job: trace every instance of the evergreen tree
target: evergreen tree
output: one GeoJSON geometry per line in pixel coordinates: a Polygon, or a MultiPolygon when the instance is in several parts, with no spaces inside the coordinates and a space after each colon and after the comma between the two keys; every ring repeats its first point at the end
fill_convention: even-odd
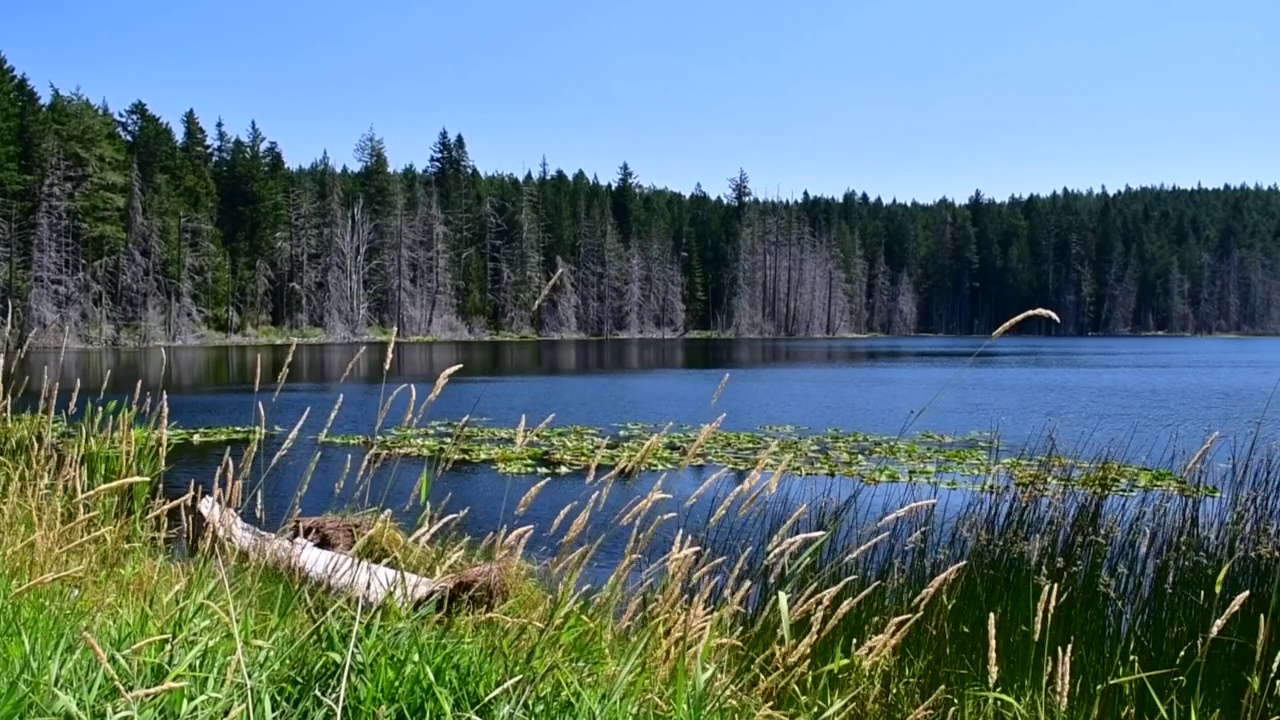
{"type": "Polygon", "coordinates": [[[0,298],[19,313],[19,326],[39,343],[143,343],[196,340],[209,331],[248,335],[268,325],[323,329],[333,337],[362,337],[376,325],[437,337],[513,332],[553,335],[676,335],[690,330],[794,336],[873,332],[988,333],[1004,319],[1035,305],[1053,309],[1063,322],[1022,325],[1018,333],[1280,332],[1280,188],[1259,186],[1103,188],[1100,192],[1065,189],[996,201],[977,190],[965,201],[887,202],[862,191],[787,200],[758,197],[741,168],[720,196],[643,186],[625,161],[610,184],[580,169],[571,174],[543,160],[523,177],[477,169],[463,135],[441,128],[424,168],[392,168],[384,141],[370,129],[355,144],[356,169],[336,168],[327,155],[294,168],[254,122],[237,137],[219,119],[210,135],[190,110],[172,127],[139,99],[117,114],[81,94],[52,89],[46,104],[26,78],[0,54],[0,298]]]}

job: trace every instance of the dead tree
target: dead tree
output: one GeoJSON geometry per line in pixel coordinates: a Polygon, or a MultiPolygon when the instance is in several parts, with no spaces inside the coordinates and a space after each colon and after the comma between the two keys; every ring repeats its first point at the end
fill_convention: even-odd
{"type": "Polygon", "coordinates": [[[918,300],[909,274],[905,269],[900,272],[894,285],[892,312],[890,322],[890,332],[894,335],[910,335],[916,332],[917,326],[918,300]]]}
{"type": "Polygon", "coordinates": [[[577,327],[588,336],[604,336],[608,322],[604,304],[607,265],[603,256],[603,240],[599,225],[592,214],[580,206],[579,217],[578,255],[575,277],[578,281],[576,286],[579,306],[577,327]]]}
{"type": "Polygon", "coordinates": [[[326,329],[332,337],[339,339],[353,339],[364,335],[368,327],[369,304],[366,283],[372,239],[372,224],[364,209],[363,198],[357,197],[350,211],[343,216],[336,229],[329,272],[326,329]]]}
{"type": "Polygon", "coordinates": [[[423,291],[428,298],[426,321],[426,333],[436,337],[452,337],[462,335],[462,324],[458,316],[455,290],[450,259],[453,253],[452,238],[446,216],[441,206],[438,191],[433,187],[427,192],[424,219],[427,229],[424,235],[428,243],[423,254],[423,291]]]}
{"type": "Polygon", "coordinates": [[[539,330],[542,335],[553,337],[575,337],[580,335],[578,320],[581,309],[577,289],[576,271],[557,256],[556,261],[557,271],[544,289],[537,304],[537,315],[541,321],[539,330]]]}
{"type": "Polygon", "coordinates": [[[75,228],[70,215],[71,188],[60,152],[55,148],[52,153],[39,196],[31,242],[31,288],[27,299],[25,317],[26,329],[33,345],[43,346],[60,344],[64,338],[74,344],[81,342],[89,290],[84,265],[74,243],[75,228]]]}
{"type": "Polygon", "coordinates": [[[767,267],[758,211],[751,205],[743,209],[738,236],[737,266],[734,275],[736,281],[733,296],[732,327],[734,334],[741,336],[758,336],[764,334],[764,306],[766,295],[767,280],[765,272],[767,267]]]}
{"type": "Polygon", "coordinates": [[[129,329],[134,339],[142,345],[149,345],[166,336],[168,309],[166,282],[164,270],[165,251],[157,228],[148,210],[140,176],[135,166],[132,176],[127,218],[126,235],[123,262],[118,276],[120,321],[123,326],[129,329]]]}
{"type": "Polygon", "coordinates": [[[166,333],[170,341],[178,343],[187,342],[197,337],[203,324],[202,307],[209,307],[201,298],[212,298],[212,291],[201,292],[199,282],[210,282],[213,255],[209,237],[211,229],[209,224],[199,219],[181,215],[178,222],[178,235],[175,247],[173,281],[169,305],[167,309],[166,333]]]}

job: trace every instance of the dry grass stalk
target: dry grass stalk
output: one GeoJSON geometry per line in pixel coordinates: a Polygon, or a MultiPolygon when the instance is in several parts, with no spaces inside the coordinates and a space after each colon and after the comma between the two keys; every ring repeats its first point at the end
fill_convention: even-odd
{"type": "Polygon", "coordinates": [[[712,517],[707,525],[708,528],[714,528],[721,520],[737,497],[742,494],[743,489],[748,487],[748,483],[742,482],[733,487],[719,504],[715,512],[713,512],[712,517]]]}
{"type": "Polygon", "coordinates": [[[522,413],[519,421],[515,430],[515,447],[518,449],[523,448],[525,441],[524,435],[526,419],[525,415],[522,413]]]}
{"type": "Polygon", "coordinates": [[[1219,437],[1219,433],[1216,430],[1208,439],[1187,464],[1183,472],[1183,478],[1190,478],[1200,466],[1219,437]]]}
{"type": "Polygon", "coordinates": [[[727,468],[721,468],[707,477],[703,482],[687,500],[684,504],[685,508],[692,507],[711,485],[725,476],[729,472],[727,468]]]}
{"type": "Polygon", "coordinates": [[[78,504],[97,496],[119,488],[130,486],[151,481],[151,478],[146,476],[133,476],[103,484],[84,493],[75,499],[78,504]]]}
{"type": "Polygon", "coordinates": [[[799,548],[811,540],[818,540],[827,536],[826,531],[813,531],[793,536],[786,540],[767,550],[765,564],[773,564],[780,561],[784,562],[799,548]]]}
{"type": "Polygon", "coordinates": [[[62,579],[77,575],[86,568],[82,565],[65,571],[50,573],[40,576],[13,590],[10,596],[15,597],[30,589],[52,583],[62,579]]]}
{"type": "MultiPolygon", "coordinates": [[[[644,557],[637,553],[626,553],[621,561],[615,565],[614,569],[605,583],[605,588],[616,589],[622,585],[627,579],[632,569],[644,557]]],[[[598,596],[600,601],[611,600],[615,599],[608,593],[602,593],[598,596]]]]}
{"type": "Polygon", "coordinates": [[[1255,666],[1260,666],[1262,657],[1262,652],[1266,637],[1266,625],[1265,614],[1259,614],[1259,624],[1257,638],[1255,644],[1255,666]]]}
{"type": "Polygon", "coordinates": [[[792,528],[808,511],[808,502],[803,503],[790,515],[773,535],[767,546],[768,548],[776,547],[778,543],[782,541],[792,528]]]}
{"type": "Polygon", "coordinates": [[[112,368],[107,368],[103,380],[98,398],[100,403],[105,396],[105,391],[109,386],[112,373],[112,368]]]}
{"type": "Polygon", "coordinates": [[[637,472],[643,469],[644,462],[662,442],[671,428],[670,423],[660,431],[651,436],[639,450],[631,458],[621,458],[612,475],[637,472]]]}
{"type": "Polygon", "coordinates": [[[80,379],[76,378],[71,395],[69,399],[68,407],[67,411],[69,415],[74,415],[76,411],[81,386],[80,379]]]}
{"type": "MultiPolygon", "coordinates": [[[[1038,642],[1041,636],[1042,629],[1049,598],[1050,585],[1046,584],[1042,588],[1038,602],[1033,627],[1033,642],[1038,642]]],[[[1057,584],[1054,584],[1055,589],[1057,584]]]]}
{"type": "Polygon", "coordinates": [[[194,490],[189,492],[176,499],[159,506],[145,517],[144,520],[152,520],[162,515],[179,506],[183,505],[191,500],[194,496],[194,490]]]}
{"type": "Polygon", "coordinates": [[[393,360],[395,347],[398,334],[398,327],[393,326],[384,361],[383,370],[384,375],[389,372],[393,360]]]}
{"type": "MultiPolygon", "coordinates": [[[[375,426],[375,434],[380,431],[391,406],[398,395],[409,387],[408,383],[403,383],[396,387],[391,394],[380,406],[375,426]]],[[[412,411],[412,405],[409,410],[412,411]]]]}
{"type": "Polygon", "coordinates": [[[176,689],[180,689],[188,686],[188,683],[181,681],[168,681],[159,685],[149,688],[134,691],[125,695],[125,699],[129,701],[134,702],[156,696],[176,689]]]}
{"type": "MultiPolygon", "coordinates": [[[[791,613],[791,618],[793,622],[801,619],[820,607],[830,607],[836,595],[855,579],[855,576],[848,576],[836,584],[821,591],[810,594],[808,587],[802,597],[808,597],[800,601],[791,613]]],[[[810,587],[816,590],[816,583],[810,587]]]]}
{"type": "Polygon", "coordinates": [[[877,580],[852,598],[846,600],[841,604],[823,629],[822,633],[824,636],[833,631],[846,614],[856,607],[880,585],[882,581],[877,580]]]}
{"type": "Polygon", "coordinates": [[[550,567],[553,574],[567,577],[574,574],[574,569],[579,568],[584,564],[588,554],[589,547],[584,545],[567,554],[559,555],[556,559],[551,562],[550,567]]]}
{"type": "Polygon", "coordinates": [[[620,517],[618,521],[621,526],[630,525],[637,522],[644,517],[651,508],[661,501],[672,498],[670,494],[662,492],[661,488],[666,476],[660,476],[651,490],[624,515],[620,517]]]}
{"type": "MultiPolygon", "coordinates": [[[[158,449],[159,457],[159,464],[161,469],[165,468],[167,464],[169,413],[169,405],[167,397],[167,392],[162,391],[160,403],[159,436],[159,445],[158,449]]],[[[77,380],[77,391],[79,384],[77,380]]]]}
{"type": "Polygon", "coordinates": [[[537,426],[530,431],[524,440],[526,444],[532,441],[544,430],[551,424],[556,416],[555,413],[551,413],[537,426]]]}
{"type": "Polygon", "coordinates": [[[1056,674],[1054,676],[1054,683],[1055,699],[1059,712],[1066,712],[1070,697],[1071,671],[1071,658],[1072,646],[1070,642],[1064,652],[1060,646],[1057,650],[1056,674]]]}
{"type": "Polygon", "coordinates": [[[726,588],[734,588],[740,575],[746,567],[747,562],[754,550],[753,546],[748,546],[743,549],[733,567],[726,581],[726,588]]]}
{"type": "Polygon", "coordinates": [[[730,376],[727,372],[723,377],[712,397],[711,404],[713,406],[717,403],[727,385],[730,376]]]}
{"type": "Polygon", "coordinates": [[[457,521],[466,515],[467,511],[464,510],[457,513],[452,513],[441,518],[433,524],[429,526],[425,526],[410,536],[409,541],[424,546],[428,544],[438,532],[450,524],[457,521]]]}
{"type": "Polygon", "coordinates": [[[851,563],[873,547],[881,542],[888,537],[891,533],[887,531],[872,538],[855,549],[845,560],[846,563],[851,563]]]}
{"type": "Polygon", "coordinates": [[[1207,640],[1211,641],[1218,635],[1229,619],[1239,611],[1250,594],[1250,590],[1245,590],[1235,597],[1224,612],[1211,626],[1207,640]]]}
{"type": "Polygon", "coordinates": [[[918,609],[922,609],[936,593],[943,589],[959,572],[967,563],[967,561],[961,561],[945,570],[936,577],[913,599],[912,605],[918,609]]]}
{"type": "Polygon", "coordinates": [[[526,546],[529,539],[532,535],[535,528],[535,525],[527,525],[516,529],[504,539],[499,549],[499,557],[503,559],[517,560],[522,557],[526,546]]]}
{"type": "Polygon", "coordinates": [[[910,515],[916,511],[936,505],[937,499],[929,499],[911,503],[887,515],[878,522],[875,527],[880,528],[884,527],[903,517],[910,515]]]}
{"type": "Polygon", "coordinates": [[[115,526],[109,525],[87,535],[82,537],[55,551],[52,556],[56,557],[66,553],[80,546],[91,542],[110,533],[115,530],[115,526]]]}
{"type": "Polygon", "coordinates": [[[1046,610],[1046,626],[1050,626],[1055,612],[1059,604],[1059,599],[1058,595],[1059,587],[1059,583],[1053,583],[1049,604],[1046,610]]]}
{"type": "Polygon", "coordinates": [[[646,593],[642,592],[636,592],[633,598],[627,605],[619,622],[619,627],[624,630],[630,628],[633,622],[638,616],[642,603],[646,598],[646,593]]]}
{"type": "Polygon", "coordinates": [[[515,512],[516,517],[522,516],[526,512],[543,488],[550,482],[550,478],[548,477],[535,484],[522,496],[517,505],[515,512]]]}
{"type": "Polygon", "coordinates": [[[318,441],[322,443],[326,439],[329,432],[338,412],[342,405],[344,400],[344,394],[339,393],[332,408],[324,426],[321,431],[318,437],[318,441]]]}
{"type": "Polygon", "coordinates": [[[1056,323],[1060,323],[1059,317],[1052,311],[1042,308],[1037,308],[1025,311],[1016,316],[1012,317],[1000,326],[992,333],[991,338],[993,340],[997,339],[1016,326],[1025,320],[1034,317],[1039,317],[1049,319],[1056,323]]]}
{"type": "Polygon", "coordinates": [[[649,546],[661,525],[677,517],[676,513],[672,512],[660,515],[654,518],[644,533],[637,538],[634,544],[629,543],[628,551],[639,551],[649,546]]]}
{"type": "Polygon", "coordinates": [[[352,457],[349,452],[345,457],[343,468],[339,475],[333,492],[335,496],[340,496],[344,487],[351,470],[352,461],[352,457]]]}
{"type": "Polygon", "coordinates": [[[585,529],[599,495],[599,491],[595,491],[591,496],[581,511],[570,525],[564,537],[559,544],[564,548],[571,546],[578,538],[585,529]]]}
{"type": "Polygon", "coordinates": [[[417,406],[417,388],[415,384],[409,384],[410,396],[405,409],[405,412],[401,420],[401,425],[405,427],[409,427],[413,421],[413,413],[417,406]]]}
{"type": "Polygon", "coordinates": [[[286,454],[296,441],[301,428],[309,415],[310,407],[307,406],[301,416],[271,460],[263,475],[269,474],[281,458],[286,454]]]}
{"type": "Polygon", "coordinates": [[[987,679],[989,688],[993,690],[997,686],[999,675],[997,644],[996,617],[994,613],[989,613],[988,620],[988,675],[987,679]]]}
{"type": "Polygon", "coordinates": [[[293,340],[290,344],[281,370],[276,379],[276,388],[272,397],[273,404],[278,396],[288,375],[290,369],[293,356],[297,346],[297,341],[293,340]]]}
{"type": "Polygon", "coordinates": [[[106,655],[98,643],[88,631],[82,633],[82,637],[91,650],[97,661],[103,669],[119,692],[121,696],[127,696],[127,692],[124,687],[117,673],[113,668],[106,655]]]}
{"type": "MultiPolygon", "coordinates": [[[[456,364],[442,371],[433,385],[432,391],[424,402],[422,412],[423,412],[434,403],[448,383],[452,375],[463,368],[463,364],[456,364]]],[[[420,418],[422,413],[419,413],[420,418]]]]}
{"type": "Polygon", "coordinates": [[[536,299],[532,307],[532,311],[536,313],[538,309],[548,296],[555,285],[563,275],[564,271],[564,267],[559,267],[543,288],[536,299]]]}
{"type": "Polygon", "coordinates": [[[682,461],[682,466],[687,467],[697,458],[698,454],[709,440],[718,430],[727,415],[722,413],[716,420],[709,424],[703,426],[695,440],[688,449],[682,461]]]}
{"type": "Polygon", "coordinates": [[[579,503],[576,501],[571,501],[563,507],[554,519],[552,525],[548,531],[548,535],[554,535],[562,522],[568,514],[579,503]]]}
{"type": "Polygon", "coordinates": [[[163,634],[150,637],[143,640],[128,648],[123,654],[128,655],[136,654],[147,647],[157,643],[170,641],[173,637],[171,634],[163,634]]]}
{"type": "Polygon", "coordinates": [[[854,654],[864,658],[868,665],[873,665],[891,656],[916,621],[922,616],[920,612],[897,616],[890,619],[882,632],[872,638],[854,654]]]}
{"type": "MultiPolygon", "coordinates": [[[[742,518],[754,507],[760,497],[766,494],[772,495],[776,492],[780,477],[784,477],[791,459],[789,456],[784,458],[781,464],[771,472],[769,482],[761,484],[744,500],[737,513],[737,517],[742,518]]],[[[753,474],[751,479],[753,483],[763,475],[763,468],[759,474],[753,474]]]]}
{"type": "Polygon", "coordinates": [[[934,715],[933,707],[945,697],[946,685],[942,685],[908,716],[906,720],[926,720],[934,715]]]}
{"type": "Polygon", "coordinates": [[[713,583],[703,583],[705,577],[720,566],[727,562],[727,557],[721,556],[704,563],[694,574],[691,579],[692,582],[699,585],[709,592],[713,583]]]}
{"type": "Polygon", "coordinates": [[[80,516],[65,525],[58,527],[52,534],[57,535],[66,534],[78,529],[83,525],[87,523],[91,520],[100,516],[100,511],[96,510],[80,516]]]}
{"type": "Polygon", "coordinates": [[[366,351],[367,346],[362,345],[346,366],[338,382],[340,384],[342,384],[352,371],[356,364],[366,351]]]}

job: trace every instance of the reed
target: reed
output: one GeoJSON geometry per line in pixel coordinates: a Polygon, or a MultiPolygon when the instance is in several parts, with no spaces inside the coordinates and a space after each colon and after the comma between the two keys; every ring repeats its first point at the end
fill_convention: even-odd
{"type": "MultiPolygon", "coordinates": [[[[168,396],[159,392],[151,410],[138,387],[127,404],[90,400],[75,418],[53,393],[41,392],[39,411],[0,413],[0,646],[0,717],[625,717],[1096,718],[1135,717],[1270,718],[1280,713],[1280,642],[1273,628],[1280,588],[1280,459],[1258,443],[1223,465],[1204,462],[1212,442],[1188,460],[1170,456],[1167,467],[1230,491],[1218,496],[1150,491],[1116,496],[1068,486],[993,485],[952,508],[933,487],[909,491],[887,508],[882,494],[812,478],[814,497],[790,497],[784,490],[797,480],[771,445],[741,470],[721,470],[679,492],[689,461],[721,435],[722,416],[670,452],[678,467],[596,479],[594,469],[560,478],[532,476],[490,539],[482,543],[464,533],[465,511],[420,501],[418,518],[402,527],[381,517],[362,535],[354,552],[424,574],[455,574],[497,559],[510,592],[495,606],[440,615],[432,608],[371,607],[308,586],[202,538],[180,562],[171,551],[193,493],[163,489],[162,478],[173,455],[168,396]],[[540,526],[528,518],[564,482],[581,490],[540,526]],[[600,586],[584,581],[586,567],[612,561],[600,586]],[[624,549],[615,560],[601,560],[605,539],[617,538],[624,549]],[[609,503],[617,492],[635,493],[632,502],[609,503]]],[[[229,500],[276,468],[301,443],[304,415],[281,440],[267,442],[265,407],[254,404],[259,433],[228,440],[216,486],[229,500]]],[[[357,486],[381,482],[397,470],[369,452],[348,454],[341,477],[317,477],[317,450],[300,485],[342,484],[354,467],[357,486]]],[[[401,400],[407,424],[419,423],[458,368],[449,369],[420,406],[412,385],[379,403],[379,421],[401,400]]],[[[1075,461],[1100,469],[1115,458],[1071,458],[1047,452],[1024,471],[1075,461]]],[[[513,435],[524,448],[547,438],[549,421],[513,435]]],[[[653,457],[672,436],[657,434],[637,443],[638,457],[653,457]]],[[[343,402],[337,398],[322,432],[327,435],[343,402]]],[[[7,370],[10,393],[25,385],[7,370]]]]}

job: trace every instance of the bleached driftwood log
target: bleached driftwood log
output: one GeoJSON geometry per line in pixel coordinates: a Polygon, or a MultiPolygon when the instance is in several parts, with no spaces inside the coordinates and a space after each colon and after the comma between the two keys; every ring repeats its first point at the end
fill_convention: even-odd
{"type": "Polygon", "coordinates": [[[218,503],[212,497],[206,496],[199,500],[197,508],[215,533],[252,557],[281,568],[300,572],[310,579],[335,591],[353,593],[369,603],[377,604],[388,598],[403,606],[415,606],[431,598],[446,599],[454,584],[453,580],[429,578],[359,559],[349,555],[322,549],[301,537],[290,540],[265,532],[242,521],[236,512],[218,503]]]}

